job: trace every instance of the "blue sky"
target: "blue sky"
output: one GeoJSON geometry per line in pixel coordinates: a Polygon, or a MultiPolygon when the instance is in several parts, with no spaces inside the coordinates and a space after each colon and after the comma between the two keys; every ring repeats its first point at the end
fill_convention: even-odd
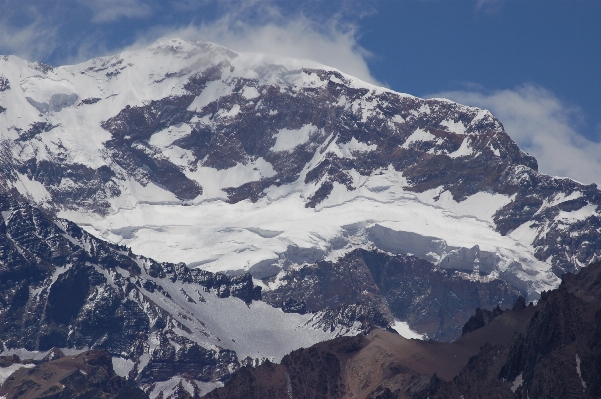
{"type": "Polygon", "coordinates": [[[465,103],[489,108],[503,122],[508,132],[523,149],[537,156],[542,172],[571,177],[586,183],[601,182],[601,0],[324,0],[291,1],[171,0],[0,0],[0,54],[13,54],[54,65],[79,62],[93,57],[144,46],[163,36],[208,40],[242,51],[261,51],[317,60],[369,81],[422,97],[443,96],[465,103]]]}

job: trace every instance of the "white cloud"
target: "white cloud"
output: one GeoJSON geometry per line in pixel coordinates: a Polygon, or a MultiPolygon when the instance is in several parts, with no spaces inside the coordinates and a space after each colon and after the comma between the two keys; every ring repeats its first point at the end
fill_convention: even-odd
{"type": "Polygon", "coordinates": [[[268,18],[260,23],[245,22],[240,16],[240,12],[232,12],[214,21],[197,25],[191,25],[181,28],[164,27],[156,28],[142,35],[136,43],[128,48],[138,48],[149,44],[160,37],[190,39],[214,42],[236,51],[273,54],[315,61],[338,69],[368,82],[382,85],[371,74],[366,60],[372,55],[358,44],[356,26],[340,23],[335,18],[323,23],[318,23],[301,15],[293,18],[283,18],[275,8],[265,8],[268,18]]]}
{"type": "Polygon", "coordinates": [[[590,140],[578,133],[579,117],[580,111],[563,103],[551,92],[539,86],[531,85],[524,85],[515,89],[502,90],[489,93],[481,91],[455,91],[438,93],[427,97],[444,97],[460,103],[485,108],[493,112],[503,124],[507,133],[513,138],[522,149],[537,158],[540,171],[547,174],[571,178],[586,184],[595,183],[601,187],[601,144],[590,140]]]}
{"type": "Polygon", "coordinates": [[[22,58],[30,60],[37,60],[42,59],[51,54],[56,45],[57,29],[55,26],[47,24],[34,7],[30,7],[27,11],[31,20],[29,23],[21,26],[14,26],[11,22],[11,15],[4,15],[0,20],[0,48],[4,54],[16,55],[22,58]]]}
{"type": "Polygon", "coordinates": [[[358,44],[357,26],[347,21],[358,18],[365,13],[364,7],[352,0],[347,0],[341,4],[353,9],[359,16],[347,19],[349,11],[331,12],[321,15],[309,4],[296,6],[289,9],[276,0],[175,0],[166,5],[154,0],[68,0],[55,3],[34,0],[30,3],[5,3],[0,0],[0,53],[17,55],[30,60],[48,60],[54,64],[77,63],[94,57],[112,54],[128,49],[144,47],[162,37],[178,37],[189,39],[209,41],[243,52],[258,52],[311,60],[333,67],[371,83],[380,84],[371,74],[366,61],[371,54],[358,44]],[[129,23],[126,19],[146,18],[154,21],[152,25],[141,24],[129,31],[120,43],[135,42],[123,48],[115,48],[115,41],[102,30],[129,23]],[[211,5],[217,5],[218,17],[201,22],[175,22],[167,25],[166,21],[190,21],[200,15],[202,9],[211,5]],[[81,31],[65,33],[65,18],[84,18],[81,31]],[[14,26],[14,16],[18,13],[27,16],[28,25],[14,26]],[[302,12],[307,9],[311,18],[302,12]]]}
{"type": "Polygon", "coordinates": [[[476,3],[476,11],[485,12],[483,13],[491,14],[496,12],[500,10],[501,7],[504,0],[477,0],[476,3]]]}
{"type": "Polygon", "coordinates": [[[80,3],[90,8],[94,14],[92,22],[98,23],[111,22],[123,17],[128,18],[141,18],[149,16],[152,14],[152,9],[149,5],[137,0],[96,0],[92,1],[84,0],[79,0],[80,3]]]}

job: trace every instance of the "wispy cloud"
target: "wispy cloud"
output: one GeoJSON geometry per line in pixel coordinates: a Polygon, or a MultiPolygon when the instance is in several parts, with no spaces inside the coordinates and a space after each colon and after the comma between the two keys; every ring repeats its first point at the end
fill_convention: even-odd
{"type": "Polygon", "coordinates": [[[10,4],[6,2],[3,7],[6,10],[0,9],[0,45],[1,53],[16,55],[31,60],[38,59],[42,59],[50,54],[54,48],[57,37],[58,30],[56,25],[47,23],[44,13],[39,11],[35,6],[9,8],[10,4]]]}
{"type": "Polygon", "coordinates": [[[111,22],[123,18],[141,18],[150,16],[153,11],[151,5],[143,1],[137,0],[96,0],[92,1],[84,0],[78,0],[80,4],[90,8],[93,12],[92,22],[97,23],[111,22]]]}
{"type": "Polygon", "coordinates": [[[505,0],[476,0],[476,7],[475,7],[477,12],[482,12],[486,14],[491,14],[499,11],[501,8],[505,0]]]}
{"type": "Polygon", "coordinates": [[[344,72],[372,83],[378,83],[369,70],[367,59],[371,54],[357,43],[356,30],[353,26],[341,26],[335,21],[330,21],[324,26],[318,28],[314,22],[301,16],[295,19],[287,21],[283,24],[271,23],[259,26],[237,23],[233,26],[223,19],[214,23],[188,28],[186,33],[192,37],[196,36],[202,40],[212,41],[238,51],[267,53],[312,60],[339,69],[344,72]]]}
{"type": "Polygon", "coordinates": [[[237,51],[273,54],[315,61],[333,67],[371,83],[381,84],[371,74],[367,61],[372,54],[358,44],[358,27],[351,23],[343,23],[335,16],[318,22],[303,15],[284,16],[277,7],[264,2],[252,7],[246,5],[231,8],[219,18],[213,21],[179,27],[163,26],[154,28],[140,35],[137,41],[130,48],[143,47],[161,37],[174,37],[214,42],[237,51]]]}
{"type": "Polygon", "coordinates": [[[551,92],[542,87],[529,84],[517,88],[490,92],[479,90],[454,91],[438,93],[430,96],[447,98],[465,104],[488,109],[496,115],[503,124],[507,133],[514,139],[523,150],[537,157],[540,172],[552,175],[572,178],[585,184],[595,183],[601,187],[601,144],[590,140],[579,133],[581,113],[578,108],[565,104],[551,92]]]}
{"type": "Polygon", "coordinates": [[[30,60],[40,60],[55,64],[76,63],[92,58],[148,45],[161,37],[177,37],[214,42],[237,51],[266,53],[311,60],[334,67],[372,83],[378,83],[368,69],[369,52],[359,45],[358,27],[354,22],[373,11],[367,3],[363,4],[355,0],[342,0],[335,5],[319,0],[291,5],[282,0],[174,0],[167,3],[156,0],[33,0],[26,2],[11,0],[0,0],[0,53],[17,55],[30,60]],[[115,37],[114,31],[124,31],[124,37],[115,37]]]}

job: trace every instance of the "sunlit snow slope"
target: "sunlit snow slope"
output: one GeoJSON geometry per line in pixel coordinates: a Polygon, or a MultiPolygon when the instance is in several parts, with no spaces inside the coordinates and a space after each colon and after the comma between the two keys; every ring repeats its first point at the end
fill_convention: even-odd
{"type": "MultiPolygon", "coordinates": [[[[53,68],[12,57],[0,58],[0,107],[1,163],[7,189],[12,189],[84,226],[94,234],[161,261],[180,261],[212,271],[250,271],[255,277],[265,279],[302,264],[337,259],[356,248],[375,249],[398,254],[412,254],[443,268],[467,271],[465,279],[505,279],[530,299],[558,284],[561,272],[579,269],[601,254],[600,192],[596,187],[538,174],[536,161],[517,147],[494,116],[487,111],[460,105],[443,99],[425,100],[378,87],[313,62],[264,55],[237,53],[213,44],[161,39],[147,49],[92,60],[78,65],[53,68]]],[[[279,277],[265,282],[265,290],[277,286],[279,277]]]]}
{"type": "MultiPolygon", "coordinates": [[[[2,355],[18,354],[23,359],[42,359],[51,348],[60,348],[66,353],[80,352],[90,348],[106,350],[112,355],[116,373],[133,381],[155,397],[167,390],[161,398],[178,397],[176,387],[184,381],[189,392],[210,390],[226,382],[236,370],[245,365],[257,365],[266,359],[277,362],[290,351],[343,335],[356,335],[365,329],[369,310],[354,306],[335,314],[327,311],[301,314],[274,307],[261,300],[261,288],[254,285],[249,274],[230,277],[197,269],[191,270],[183,264],[161,263],[133,254],[124,247],[109,244],[90,235],[71,222],[51,217],[39,209],[0,193],[0,338],[2,355]]],[[[378,326],[386,328],[385,321],[378,326]]]]}

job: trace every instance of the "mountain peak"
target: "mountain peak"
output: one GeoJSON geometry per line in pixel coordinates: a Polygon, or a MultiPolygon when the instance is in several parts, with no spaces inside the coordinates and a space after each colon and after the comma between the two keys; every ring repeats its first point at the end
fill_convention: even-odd
{"type": "Polygon", "coordinates": [[[597,189],[537,173],[537,160],[520,150],[491,112],[441,99],[426,100],[378,87],[314,62],[263,54],[238,53],[211,43],[163,38],[145,49],[99,58],[77,65],[55,68],[46,75],[37,67],[15,64],[3,71],[6,90],[0,92],[4,176],[9,186],[36,202],[89,227],[89,231],[163,261],[178,260],[214,271],[249,271],[264,279],[288,267],[327,258],[334,261],[354,249],[372,246],[391,253],[414,252],[437,265],[454,264],[452,268],[507,279],[528,299],[535,299],[541,290],[556,286],[561,271],[578,269],[601,251],[589,236],[599,222],[597,189]],[[580,243],[555,252],[549,242],[567,234],[580,243]],[[403,246],[408,236],[420,243],[420,251],[403,246]]]}

